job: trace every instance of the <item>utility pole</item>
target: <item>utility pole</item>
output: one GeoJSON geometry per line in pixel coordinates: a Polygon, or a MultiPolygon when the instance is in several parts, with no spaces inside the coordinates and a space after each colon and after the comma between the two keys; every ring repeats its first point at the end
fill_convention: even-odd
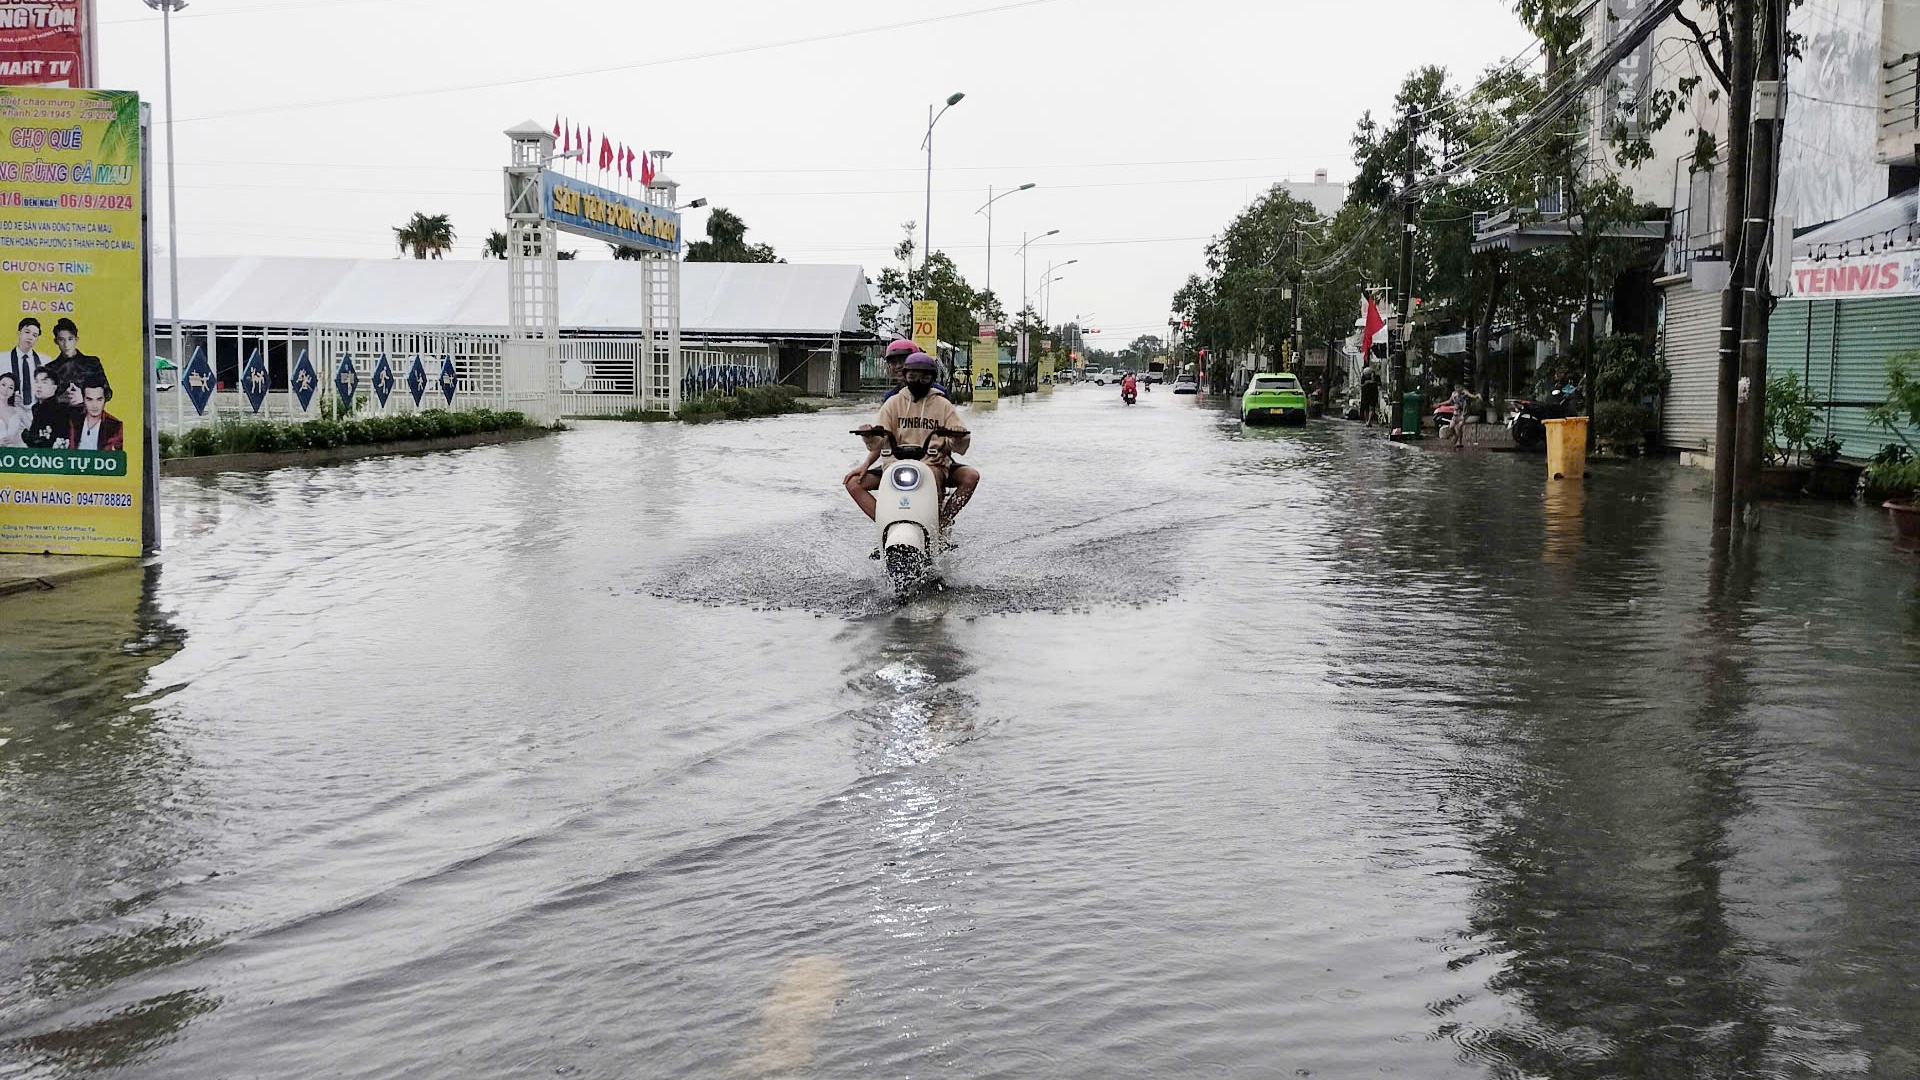
{"type": "Polygon", "coordinates": [[[1398,293],[1398,316],[1399,332],[1393,353],[1392,373],[1393,389],[1388,402],[1381,403],[1390,419],[1401,409],[1401,398],[1407,391],[1407,354],[1409,345],[1415,233],[1416,202],[1412,192],[1416,177],[1416,156],[1419,134],[1416,114],[1410,102],[1404,118],[1407,138],[1405,170],[1401,195],[1402,209],[1402,229],[1398,293]]]}
{"type": "Polygon", "coordinates": [[[1734,519],[1734,489],[1740,382],[1740,343],[1746,282],[1743,274],[1747,208],[1747,173],[1753,82],[1753,40],[1755,0],[1731,0],[1727,74],[1729,82],[1723,257],[1730,275],[1722,296],[1714,450],[1714,476],[1712,506],[1712,550],[1723,555],[1729,546],[1734,519]]]}
{"type": "Polygon", "coordinates": [[[1772,306],[1765,263],[1771,250],[1780,134],[1785,105],[1782,47],[1786,0],[1765,0],[1759,31],[1759,56],[1751,120],[1753,128],[1748,147],[1752,181],[1748,186],[1742,246],[1744,288],[1741,313],[1740,384],[1746,389],[1739,402],[1731,523],[1738,526],[1752,502],[1763,458],[1767,331],[1772,306]]]}

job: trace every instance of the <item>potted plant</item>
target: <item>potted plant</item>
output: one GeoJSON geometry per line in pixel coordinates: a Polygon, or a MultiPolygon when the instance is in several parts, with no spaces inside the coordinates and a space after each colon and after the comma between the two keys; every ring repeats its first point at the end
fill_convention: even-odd
{"type": "Polygon", "coordinates": [[[1808,487],[1810,492],[1821,497],[1850,501],[1854,496],[1864,466],[1841,460],[1842,445],[1836,437],[1829,435],[1819,441],[1808,445],[1807,452],[1813,464],[1811,477],[1808,487]]]}
{"type": "MultiPolygon", "coordinates": [[[[1920,352],[1908,352],[1891,356],[1887,362],[1888,395],[1883,404],[1869,412],[1870,421],[1904,439],[1903,426],[1920,427],[1920,352]]],[[[1910,486],[1904,499],[1890,498],[1883,503],[1893,521],[1897,545],[1909,549],[1920,547],[1920,505],[1916,505],[1913,490],[1910,486]]],[[[1888,472],[1912,469],[1912,462],[1887,465],[1888,472]]]]}
{"type": "Polygon", "coordinates": [[[1797,458],[1805,448],[1816,418],[1811,391],[1803,385],[1797,373],[1789,373],[1768,380],[1764,405],[1765,438],[1767,453],[1758,482],[1761,495],[1776,497],[1792,496],[1805,490],[1811,478],[1811,468],[1798,463],[1797,458]]]}

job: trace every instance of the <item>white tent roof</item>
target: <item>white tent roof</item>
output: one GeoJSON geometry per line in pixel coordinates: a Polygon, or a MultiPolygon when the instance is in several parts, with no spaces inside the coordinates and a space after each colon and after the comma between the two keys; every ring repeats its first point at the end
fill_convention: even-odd
{"type": "MultiPolygon", "coordinates": [[[[304,327],[323,326],[504,328],[507,324],[507,263],[496,260],[337,259],[282,257],[184,257],[179,260],[182,321],[304,327]]],[[[705,335],[783,336],[861,334],[859,307],[871,302],[862,267],[844,265],[682,263],[682,333],[705,335]]],[[[640,331],[644,267],[636,261],[560,261],[560,325],[564,330],[591,332],[640,331]]],[[[164,263],[154,273],[157,314],[163,319],[167,292],[164,263]]]]}

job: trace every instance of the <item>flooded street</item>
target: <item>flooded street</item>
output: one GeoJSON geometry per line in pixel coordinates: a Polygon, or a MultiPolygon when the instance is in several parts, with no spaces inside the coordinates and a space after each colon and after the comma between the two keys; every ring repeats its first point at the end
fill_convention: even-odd
{"type": "Polygon", "coordinates": [[[1597,467],[1584,485],[1547,487],[1539,458],[1408,450],[1347,422],[1247,432],[1215,406],[1157,389],[1128,411],[1108,388],[1083,386],[969,415],[985,483],[960,524],[946,594],[897,606],[867,554],[872,535],[839,487],[864,411],[701,426],[595,423],[530,443],[325,468],[166,481],[164,564],[0,601],[0,1076],[275,1077],[1916,1077],[1920,1061],[1920,563],[1893,550],[1877,510],[1779,503],[1730,568],[1708,567],[1706,473],[1662,462],[1597,467]]]}

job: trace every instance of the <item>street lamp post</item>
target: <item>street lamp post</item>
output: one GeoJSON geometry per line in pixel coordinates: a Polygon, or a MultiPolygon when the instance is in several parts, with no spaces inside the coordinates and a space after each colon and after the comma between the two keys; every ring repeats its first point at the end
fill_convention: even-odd
{"type": "Polygon", "coordinates": [[[171,340],[171,359],[175,367],[176,415],[176,429],[184,425],[184,378],[186,361],[182,354],[182,334],[180,322],[177,210],[175,173],[174,112],[172,91],[170,19],[172,13],[187,6],[186,0],[144,0],[149,7],[161,11],[163,18],[163,41],[166,123],[171,340]]]}
{"type": "MultiPolygon", "coordinates": [[[[1062,262],[1049,264],[1043,275],[1043,287],[1047,289],[1048,297],[1048,309],[1050,312],[1050,285],[1053,280],[1058,280],[1050,276],[1053,270],[1078,263],[1076,258],[1062,262]]],[[[1043,312],[1043,323],[1047,322],[1047,316],[1043,312]]]]}
{"type": "MultiPolygon", "coordinates": [[[[1027,266],[1026,251],[1033,242],[1060,233],[1057,228],[1029,239],[1023,231],[1023,241],[1017,253],[1022,257],[1022,314],[1028,309],[1027,266]]],[[[1028,333],[1023,327],[1020,334],[1016,360],[1022,364],[1026,361],[1028,333]]]]}
{"type": "Polygon", "coordinates": [[[923,268],[921,298],[924,298],[925,292],[930,283],[930,260],[932,249],[930,238],[932,153],[932,134],[935,125],[944,112],[964,98],[964,92],[955,92],[946,99],[944,107],[936,115],[933,104],[929,104],[929,123],[923,141],[923,148],[926,153],[926,197],[925,207],[926,219],[923,223],[923,268]]]}
{"type": "Polygon", "coordinates": [[[992,255],[992,204],[1000,199],[1014,193],[1034,188],[1037,184],[1029,182],[995,196],[991,184],[988,190],[989,197],[986,203],[976,210],[976,214],[984,212],[987,219],[987,254],[985,291],[991,293],[992,255]]]}

